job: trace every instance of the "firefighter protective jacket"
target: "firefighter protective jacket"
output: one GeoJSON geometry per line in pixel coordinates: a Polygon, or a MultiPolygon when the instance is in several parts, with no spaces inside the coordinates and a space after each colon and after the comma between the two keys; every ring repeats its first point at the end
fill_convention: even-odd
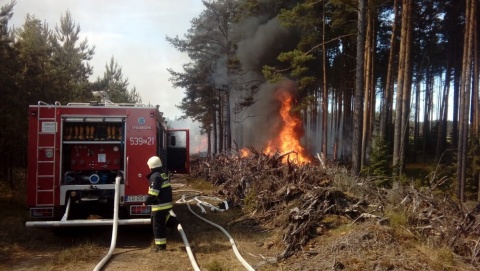
{"type": "Polygon", "coordinates": [[[172,189],[168,177],[162,170],[162,168],[155,168],[146,176],[149,180],[150,184],[147,197],[145,203],[147,205],[152,205],[152,212],[157,211],[164,210],[168,210],[173,207],[172,200],[172,189]]]}

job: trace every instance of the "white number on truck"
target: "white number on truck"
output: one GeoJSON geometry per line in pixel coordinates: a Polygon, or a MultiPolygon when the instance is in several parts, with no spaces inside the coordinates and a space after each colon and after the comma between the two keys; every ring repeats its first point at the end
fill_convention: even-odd
{"type": "Polygon", "coordinates": [[[130,137],[129,142],[130,145],[154,145],[155,143],[155,137],[130,137]]]}

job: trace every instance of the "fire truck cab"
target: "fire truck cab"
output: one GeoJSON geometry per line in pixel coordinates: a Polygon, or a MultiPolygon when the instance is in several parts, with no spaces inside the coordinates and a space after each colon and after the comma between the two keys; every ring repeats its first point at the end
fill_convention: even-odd
{"type": "Polygon", "coordinates": [[[158,155],[170,173],[189,173],[189,130],[183,129],[168,130],[162,114],[157,107],[150,107],[134,104],[123,104],[95,102],[88,103],[50,104],[40,102],[29,107],[28,179],[27,184],[27,203],[32,221],[27,222],[27,226],[56,226],[107,225],[112,223],[116,182],[120,180],[119,192],[120,224],[149,224],[150,208],[141,205],[147,195],[149,183],[146,176],[150,171],[146,163],[151,156],[158,155]]]}

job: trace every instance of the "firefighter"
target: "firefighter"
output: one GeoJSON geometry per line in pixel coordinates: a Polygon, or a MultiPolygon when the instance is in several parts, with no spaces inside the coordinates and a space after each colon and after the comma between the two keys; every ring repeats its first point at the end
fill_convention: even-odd
{"type": "Polygon", "coordinates": [[[149,185],[148,196],[143,204],[144,206],[151,205],[151,216],[155,246],[155,251],[166,250],[166,246],[167,242],[166,237],[166,227],[176,228],[178,222],[175,217],[170,212],[173,206],[172,199],[172,189],[167,175],[163,169],[161,158],[154,156],[148,160],[147,164],[151,171],[147,176],[149,180],[149,185]]]}

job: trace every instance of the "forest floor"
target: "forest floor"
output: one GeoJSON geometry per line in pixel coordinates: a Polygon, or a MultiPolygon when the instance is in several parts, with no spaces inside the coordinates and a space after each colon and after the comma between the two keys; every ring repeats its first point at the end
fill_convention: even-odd
{"type": "MultiPolygon", "coordinates": [[[[0,270],[93,270],[108,252],[111,244],[112,234],[111,227],[103,227],[37,228],[25,227],[24,202],[16,202],[15,197],[2,197],[0,207],[4,211],[1,224],[0,253],[0,270]]],[[[228,237],[217,228],[197,218],[191,211],[225,228],[233,238],[242,258],[257,270],[278,270],[282,263],[268,263],[269,257],[274,255],[275,251],[273,241],[276,235],[276,230],[263,228],[252,221],[227,227],[228,222],[242,216],[241,210],[234,209],[223,212],[214,212],[207,209],[204,215],[196,205],[191,205],[189,209],[186,203],[176,203],[174,210],[183,228],[196,262],[201,270],[246,270],[236,257],[228,237]]],[[[156,252],[152,251],[152,230],[150,226],[119,226],[114,254],[101,270],[194,270],[186,250],[185,244],[179,232],[168,229],[168,244],[167,251],[156,252]]],[[[175,200],[179,200],[181,196],[189,191],[199,191],[198,186],[192,187],[182,178],[172,180],[175,200]]],[[[212,191],[202,186],[202,195],[209,195],[212,191]]]]}
{"type": "MultiPolygon", "coordinates": [[[[284,237],[286,221],[282,224],[282,218],[269,221],[258,221],[253,214],[238,208],[234,208],[223,212],[215,212],[207,209],[205,213],[201,213],[197,205],[177,202],[174,209],[183,227],[190,246],[200,270],[219,271],[247,270],[237,258],[228,237],[217,228],[197,218],[190,210],[223,227],[232,237],[241,256],[253,269],[266,271],[283,270],[479,270],[447,248],[440,248],[422,240],[409,230],[382,224],[375,220],[353,221],[338,215],[328,215],[323,218],[322,227],[317,228],[318,234],[313,234],[307,243],[303,245],[301,250],[289,257],[281,258],[277,257],[285,250],[284,237]]],[[[0,245],[0,270],[94,270],[97,265],[108,252],[111,244],[112,231],[110,227],[78,227],[66,228],[59,232],[49,229],[25,227],[26,209],[21,197],[4,194],[0,199],[1,220],[0,245]]],[[[113,256],[101,270],[194,270],[187,254],[185,245],[178,231],[168,231],[168,251],[152,252],[152,232],[150,226],[120,226],[113,256]]],[[[175,177],[172,181],[175,199],[179,200],[184,194],[201,191],[203,195],[218,196],[207,182],[199,180],[193,181],[175,177]]]]}

